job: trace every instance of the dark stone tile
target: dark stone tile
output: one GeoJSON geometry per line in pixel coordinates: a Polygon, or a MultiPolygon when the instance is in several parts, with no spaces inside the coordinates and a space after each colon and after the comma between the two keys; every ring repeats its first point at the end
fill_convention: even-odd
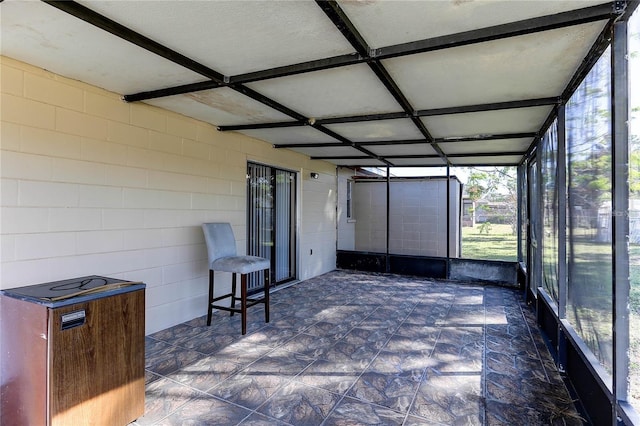
{"type": "Polygon", "coordinates": [[[452,426],[448,423],[433,422],[433,420],[429,420],[415,416],[409,415],[403,424],[403,426],[452,426]]]}
{"type": "Polygon", "coordinates": [[[276,373],[289,376],[290,378],[298,374],[313,362],[313,358],[303,355],[287,351],[283,349],[277,349],[262,357],[250,365],[246,370],[250,371],[276,373]]]}
{"type": "Polygon", "coordinates": [[[224,401],[208,397],[210,398],[196,398],[186,403],[167,418],[161,421],[161,425],[235,425],[239,423],[250,415],[250,411],[224,401]]]}
{"type": "Polygon", "coordinates": [[[322,357],[322,358],[332,362],[341,363],[348,363],[365,368],[379,351],[376,344],[361,345],[359,344],[353,344],[343,340],[338,342],[327,351],[322,357]]]}
{"type": "Polygon", "coordinates": [[[243,340],[248,343],[268,346],[274,348],[279,346],[292,339],[297,333],[292,328],[283,328],[285,329],[278,328],[268,325],[244,337],[243,340]]]}
{"type": "Polygon", "coordinates": [[[144,415],[136,420],[136,423],[140,425],[149,425],[154,424],[176,410],[181,406],[191,400],[200,396],[200,393],[193,389],[183,385],[176,383],[165,378],[154,381],[146,385],[145,394],[145,411],[144,415]]]}
{"type": "Polygon", "coordinates": [[[319,425],[328,415],[340,398],[337,394],[332,393],[326,390],[307,386],[299,382],[291,382],[278,391],[263,405],[258,410],[258,411],[276,419],[287,422],[294,425],[319,425]]]}
{"type": "Polygon", "coordinates": [[[402,336],[417,341],[429,343],[433,348],[441,332],[441,328],[428,325],[422,325],[404,322],[396,331],[396,336],[402,336]]]}
{"type": "Polygon", "coordinates": [[[277,389],[284,385],[289,379],[282,376],[276,373],[266,373],[246,372],[244,371],[230,377],[208,391],[208,393],[238,405],[254,410],[263,403],[277,391],[277,389]]]}
{"type": "Polygon", "coordinates": [[[248,417],[242,421],[239,425],[246,426],[285,426],[289,425],[289,424],[279,420],[254,412],[248,417]]]}
{"type": "Polygon", "coordinates": [[[420,382],[405,376],[375,372],[366,370],[349,391],[347,395],[363,401],[368,402],[387,407],[399,412],[406,413],[411,405],[416,388],[420,382]]]}
{"type": "Polygon", "coordinates": [[[382,349],[392,334],[384,330],[380,330],[375,328],[368,328],[365,326],[353,328],[348,334],[344,336],[343,341],[344,342],[354,345],[358,345],[367,346],[373,349],[382,349]]]}
{"type": "Polygon", "coordinates": [[[145,339],[145,357],[151,356],[156,353],[166,350],[171,347],[171,345],[163,341],[158,340],[151,338],[147,336],[145,339]]]}
{"type": "Polygon", "coordinates": [[[160,376],[147,370],[145,370],[145,385],[147,385],[153,382],[162,378],[162,376],[160,376]]]}
{"type": "Polygon", "coordinates": [[[149,335],[149,337],[158,340],[164,341],[168,343],[173,344],[174,340],[181,338],[185,336],[194,335],[198,333],[199,331],[188,325],[182,323],[170,328],[149,335]]]}
{"type": "Polygon", "coordinates": [[[165,376],[177,370],[193,363],[206,355],[204,355],[198,352],[188,350],[175,346],[169,346],[165,349],[146,356],[145,363],[145,368],[154,373],[165,376]]]}
{"type": "Polygon", "coordinates": [[[419,387],[409,414],[427,419],[436,423],[481,425],[483,423],[484,409],[481,386],[481,375],[442,375],[428,374],[419,387]]]}
{"type": "Polygon", "coordinates": [[[313,336],[305,333],[301,333],[281,346],[280,348],[292,352],[315,358],[322,357],[331,349],[336,342],[333,338],[313,336]]]}
{"type": "Polygon", "coordinates": [[[241,365],[234,363],[224,358],[220,358],[213,356],[208,356],[197,361],[167,376],[168,378],[202,391],[205,391],[219,384],[220,382],[239,371],[242,367],[241,365]]]}
{"type": "Polygon", "coordinates": [[[254,344],[245,340],[239,339],[215,352],[215,357],[222,357],[231,360],[236,363],[246,366],[267,353],[274,350],[268,346],[254,344]]]}
{"type": "Polygon", "coordinates": [[[345,397],[336,407],[325,421],[324,425],[329,426],[366,425],[378,425],[383,426],[402,425],[405,415],[387,408],[363,402],[353,398],[345,397]]]}
{"type": "Polygon", "coordinates": [[[269,322],[270,326],[279,329],[291,329],[297,333],[301,333],[311,325],[303,323],[305,322],[300,321],[296,318],[291,316],[287,316],[280,319],[269,322]]]}
{"type": "Polygon", "coordinates": [[[212,354],[222,350],[240,339],[241,336],[236,332],[230,333],[225,333],[224,332],[211,328],[185,341],[180,342],[179,346],[205,354],[212,354]]]}
{"type": "Polygon", "coordinates": [[[392,374],[409,378],[415,381],[420,381],[424,373],[425,369],[429,367],[433,368],[437,365],[436,361],[430,357],[431,350],[427,350],[423,351],[419,349],[408,351],[399,351],[383,349],[376,357],[367,370],[387,374],[392,374]]]}
{"type": "Polygon", "coordinates": [[[355,382],[364,369],[349,363],[336,363],[318,359],[294,379],[307,385],[319,387],[328,390],[337,394],[344,394],[355,382]]]}
{"type": "Polygon", "coordinates": [[[352,327],[350,324],[339,323],[327,321],[322,320],[317,322],[309,327],[305,330],[305,334],[307,334],[318,337],[323,337],[335,340],[337,341],[343,337],[349,332],[352,327]]]}

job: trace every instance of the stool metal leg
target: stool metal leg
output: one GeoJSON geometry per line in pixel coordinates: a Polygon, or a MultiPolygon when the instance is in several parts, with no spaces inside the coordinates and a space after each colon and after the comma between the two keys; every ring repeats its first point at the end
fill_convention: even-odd
{"type": "Polygon", "coordinates": [[[242,331],[242,335],[246,335],[246,325],[247,303],[247,274],[241,274],[241,313],[242,331]]]}
{"type": "MultiPolygon", "coordinates": [[[[235,310],[236,296],[236,273],[232,273],[232,279],[231,300],[231,308],[235,310]]],[[[233,310],[230,312],[230,316],[234,316],[234,312],[233,310]]]]}
{"type": "Polygon", "coordinates": [[[211,324],[212,313],[213,307],[212,307],[214,291],[214,272],[213,270],[209,270],[209,292],[207,316],[207,326],[210,326],[211,324]]]}
{"type": "Polygon", "coordinates": [[[264,282],[264,296],[265,302],[264,300],[265,310],[265,322],[269,324],[269,315],[270,317],[269,310],[269,298],[270,276],[270,269],[266,269],[268,270],[263,271],[265,277],[264,282]]]}

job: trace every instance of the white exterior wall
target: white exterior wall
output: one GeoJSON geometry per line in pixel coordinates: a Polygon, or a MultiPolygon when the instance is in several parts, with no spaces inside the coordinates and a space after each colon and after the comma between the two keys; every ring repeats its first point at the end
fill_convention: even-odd
{"type": "MultiPolygon", "coordinates": [[[[211,125],[142,103],[128,104],[121,101],[119,95],[45,71],[6,57],[1,57],[0,162],[0,289],[10,288],[93,274],[146,282],[146,332],[150,333],[205,314],[208,283],[206,249],[200,226],[202,222],[229,221],[233,224],[239,254],[246,250],[246,162],[254,161],[298,172],[299,278],[304,279],[335,269],[336,225],[335,211],[336,193],[335,166],[286,150],[276,150],[269,144],[235,133],[220,133],[211,125]],[[319,180],[308,180],[310,170],[320,174],[319,180]]],[[[229,282],[228,273],[216,278],[218,282],[229,282]]]]}
{"type": "Polygon", "coordinates": [[[337,239],[337,246],[338,250],[355,250],[355,229],[357,218],[354,211],[352,220],[347,220],[347,181],[353,177],[356,173],[354,169],[338,168],[337,176],[338,178],[337,189],[338,193],[337,214],[337,226],[338,230],[337,239]]]}

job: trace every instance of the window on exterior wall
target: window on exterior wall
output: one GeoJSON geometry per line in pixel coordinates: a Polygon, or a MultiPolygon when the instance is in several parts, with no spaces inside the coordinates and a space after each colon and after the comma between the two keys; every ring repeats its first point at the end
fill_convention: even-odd
{"type": "Polygon", "coordinates": [[[611,64],[610,49],[607,49],[572,96],[566,106],[567,170],[567,238],[568,272],[566,317],[605,369],[611,374],[613,362],[612,282],[613,260],[612,237],[612,188],[611,99],[610,85],[611,77],[611,64]]]}
{"type": "Polygon", "coordinates": [[[549,129],[543,138],[542,149],[541,169],[543,212],[542,259],[542,275],[543,285],[548,294],[558,303],[558,280],[557,276],[558,262],[558,198],[557,177],[558,169],[557,165],[558,145],[557,124],[555,121],[549,129]]]}
{"type": "Polygon", "coordinates": [[[346,216],[347,220],[351,220],[355,219],[354,215],[353,206],[353,200],[352,196],[353,192],[353,180],[347,180],[346,189],[346,216]]]}
{"type": "Polygon", "coordinates": [[[630,108],[629,131],[629,256],[630,278],[630,314],[629,318],[630,340],[629,356],[630,360],[629,377],[630,390],[629,395],[629,400],[638,412],[640,412],[640,8],[631,17],[628,28],[629,46],[628,44],[629,56],[628,69],[630,92],[629,103],[630,108]]]}

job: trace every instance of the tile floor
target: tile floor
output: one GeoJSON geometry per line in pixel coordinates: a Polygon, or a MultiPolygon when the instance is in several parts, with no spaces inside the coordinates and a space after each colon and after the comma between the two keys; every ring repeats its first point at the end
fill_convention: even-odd
{"type": "Polygon", "coordinates": [[[271,322],[265,325],[262,305],[249,308],[247,336],[241,336],[239,317],[217,312],[210,328],[202,317],[150,335],[146,340],[146,412],[134,425],[561,425],[582,423],[536,327],[532,311],[521,303],[520,293],[514,289],[411,277],[343,271],[335,271],[272,293],[271,322]]]}

